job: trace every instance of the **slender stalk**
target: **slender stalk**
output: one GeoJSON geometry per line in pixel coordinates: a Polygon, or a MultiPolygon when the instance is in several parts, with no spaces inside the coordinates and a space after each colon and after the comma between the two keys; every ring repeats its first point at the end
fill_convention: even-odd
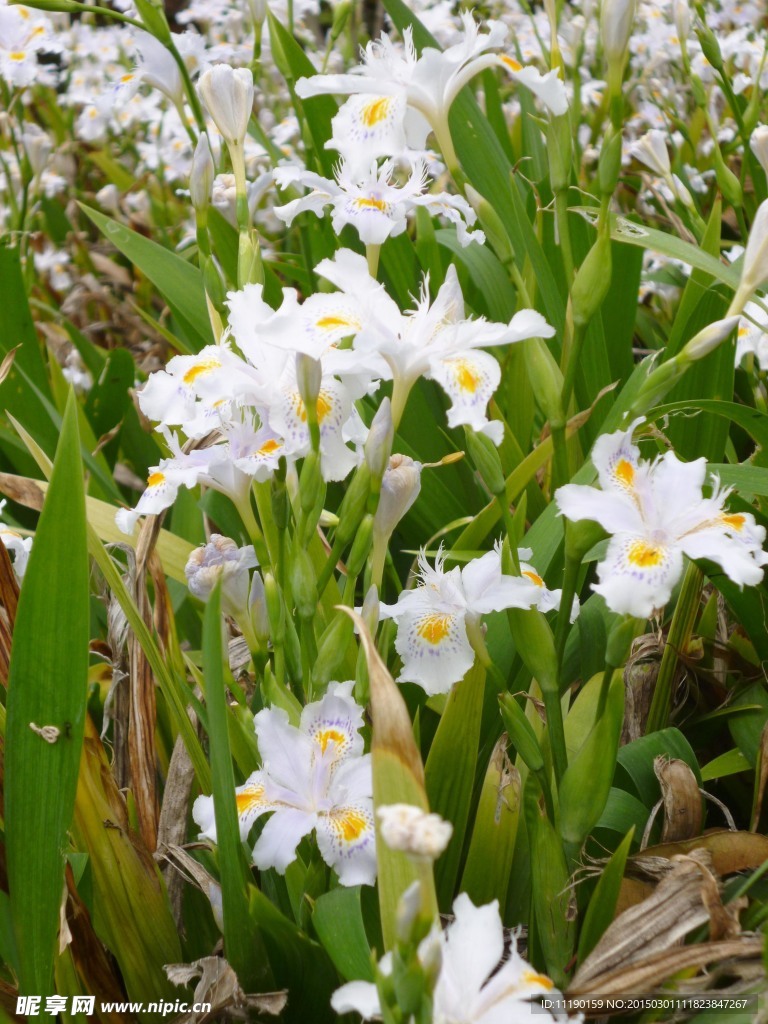
{"type": "Polygon", "coordinates": [[[568,202],[567,189],[562,189],[555,194],[555,215],[559,241],[567,285],[570,290],[574,275],[574,264],[568,215],[568,202]]]}
{"type": "Polygon", "coordinates": [[[703,574],[695,563],[690,563],[686,571],[677,604],[673,616],[653,696],[646,728],[646,734],[666,728],[671,709],[675,676],[680,653],[686,649],[698,611],[703,580],[703,574]]]}

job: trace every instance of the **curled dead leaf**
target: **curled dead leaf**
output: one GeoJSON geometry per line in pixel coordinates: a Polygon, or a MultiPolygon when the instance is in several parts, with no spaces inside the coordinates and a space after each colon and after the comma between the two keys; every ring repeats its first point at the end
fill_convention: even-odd
{"type": "Polygon", "coordinates": [[[210,1003],[210,1012],[189,1012],[179,1017],[176,1024],[197,1024],[223,1018],[247,1020],[252,1012],[276,1016],[285,1008],[287,1001],[287,991],[253,994],[245,994],[239,984],[236,974],[226,960],[220,957],[208,956],[187,964],[171,964],[164,967],[170,981],[177,986],[188,985],[198,979],[194,992],[194,1003],[210,1003]]]}

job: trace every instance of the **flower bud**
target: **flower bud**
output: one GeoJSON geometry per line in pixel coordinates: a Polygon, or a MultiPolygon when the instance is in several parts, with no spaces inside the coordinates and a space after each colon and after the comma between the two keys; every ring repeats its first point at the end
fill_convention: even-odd
{"type": "Polygon", "coordinates": [[[600,30],[604,54],[609,66],[623,65],[624,60],[634,20],[636,7],[636,0],[603,0],[600,15],[600,30]]]}
{"type": "Polygon", "coordinates": [[[747,297],[768,280],[768,199],[760,204],[752,224],[744,256],[741,284],[739,291],[744,291],[747,297]]]}
{"type": "Polygon", "coordinates": [[[610,235],[606,232],[600,234],[582,263],[574,279],[571,295],[574,325],[585,327],[590,323],[602,304],[609,290],[612,276],[612,252],[610,235]]]}
{"type": "Polygon", "coordinates": [[[266,572],[263,579],[265,603],[270,629],[270,633],[275,644],[279,646],[283,644],[285,639],[285,612],[283,600],[278,584],[271,572],[266,572]]]}
{"type": "Polygon", "coordinates": [[[739,324],[740,317],[736,315],[716,321],[702,329],[688,342],[680,353],[678,358],[688,361],[695,361],[704,357],[713,351],[728,337],[736,330],[739,324]]]}
{"type": "Polygon", "coordinates": [[[169,44],[172,40],[169,26],[166,18],[162,0],[133,0],[141,20],[147,31],[165,45],[169,44]]]}
{"type": "Polygon", "coordinates": [[[296,372],[298,389],[305,407],[308,418],[314,412],[314,419],[317,420],[317,404],[322,381],[322,369],[320,361],[300,352],[296,356],[296,372]]]}
{"type": "Polygon", "coordinates": [[[357,576],[362,571],[373,541],[374,517],[369,513],[364,517],[356,534],[346,562],[348,576],[357,576]]]}
{"type": "Polygon", "coordinates": [[[465,441],[468,453],[483,481],[493,495],[498,496],[504,495],[506,490],[506,483],[498,450],[491,440],[484,435],[476,433],[469,427],[465,427],[465,441]]]}
{"type": "Polygon", "coordinates": [[[385,397],[382,402],[373,419],[364,447],[365,460],[374,481],[380,481],[384,474],[389,461],[394,437],[394,428],[391,413],[391,405],[389,397],[385,397]]]}
{"type": "Polygon", "coordinates": [[[491,247],[502,263],[510,263],[514,258],[514,252],[507,232],[497,212],[491,203],[470,185],[466,185],[465,191],[467,198],[476,214],[491,247]]]}
{"type": "Polygon", "coordinates": [[[721,71],[723,67],[723,60],[719,44],[715,35],[703,22],[696,26],[696,34],[699,40],[704,57],[715,70],[721,71]]]}
{"type": "Polygon", "coordinates": [[[318,598],[314,566],[306,549],[298,543],[292,553],[290,571],[291,588],[298,615],[304,619],[311,619],[316,610],[318,598]]]}
{"type": "Polygon", "coordinates": [[[715,144],[713,151],[713,156],[717,185],[726,201],[735,207],[739,208],[743,206],[743,192],[739,179],[729,167],[724,162],[719,145],[715,144]]]}
{"type": "Polygon", "coordinates": [[[251,70],[245,68],[235,69],[226,64],[218,64],[204,72],[198,83],[198,92],[217,128],[228,146],[241,146],[244,140],[252,111],[254,95],[253,76],[251,70]]]}
{"type": "Polygon", "coordinates": [[[35,178],[39,177],[45,169],[52,150],[52,142],[47,133],[35,125],[30,125],[27,130],[22,133],[22,140],[25,152],[35,178]]]}
{"type": "Polygon", "coordinates": [[[598,182],[601,195],[611,195],[614,191],[618,181],[621,168],[622,142],[621,132],[614,129],[609,128],[604,138],[601,148],[598,165],[598,182]]]}
{"type": "Polygon", "coordinates": [[[381,805],[377,810],[381,837],[390,848],[414,858],[431,860],[435,860],[445,851],[453,832],[453,826],[438,815],[427,813],[416,805],[402,804],[381,805]]]}
{"type": "Polygon", "coordinates": [[[221,580],[222,606],[225,613],[238,617],[247,606],[250,582],[248,570],[258,564],[252,545],[239,548],[234,540],[214,533],[208,543],[195,549],[190,555],[185,568],[188,585],[191,593],[202,600],[207,600],[217,583],[221,580]]]}
{"type": "Polygon", "coordinates": [[[397,525],[414,503],[420,492],[422,464],[402,454],[395,454],[390,459],[382,479],[381,494],[374,521],[374,528],[377,535],[389,537],[397,525]]]}
{"type": "MultiPolygon", "coordinates": [[[[421,910],[421,887],[419,881],[414,881],[405,891],[398,901],[396,923],[398,941],[404,944],[411,943],[413,931],[421,910]]],[[[390,810],[391,806],[383,809],[390,810]]]]}
{"type": "Polygon", "coordinates": [[[201,131],[195,150],[191,166],[189,186],[192,204],[196,211],[206,210],[210,202],[215,174],[215,169],[207,134],[201,131]]]}
{"type": "Polygon", "coordinates": [[[270,625],[266,602],[264,584],[261,574],[256,572],[252,578],[249,600],[250,619],[256,636],[260,644],[265,648],[270,638],[270,625]]]}
{"type": "Polygon", "coordinates": [[[660,177],[667,178],[671,173],[671,166],[664,133],[657,129],[649,131],[634,143],[630,148],[630,154],[660,177]]]}
{"type": "Polygon", "coordinates": [[[248,5],[254,27],[257,28],[261,26],[266,18],[267,8],[267,0],[248,0],[248,5]]]}
{"type": "Polygon", "coordinates": [[[365,512],[371,487],[371,474],[366,463],[362,463],[355,473],[339,507],[338,522],[335,539],[342,547],[346,547],[352,539],[365,512]]]}
{"type": "Polygon", "coordinates": [[[684,46],[690,34],[691,18],[690,10],[688,0],[674,0],[673,5],[673,11],[675,24],[678,38],[681,45],[684,46]]]}
{"type": "Polygon", "coordinates": [[[768,175],[768,125],[762,124],[758,124],[752,133],[750,140],[750,148],[753,154],[760,164],[766,175],[768,175]]]}
{"type": "Polygon", "coordinates": [[[529,339],[522,344],[528,378],[537,402],[543,413],[550,422],[559,423],[564,420],[561,398],[563,387],[563,376],[557,363],[548,348],[541,339],[529,339]]]}

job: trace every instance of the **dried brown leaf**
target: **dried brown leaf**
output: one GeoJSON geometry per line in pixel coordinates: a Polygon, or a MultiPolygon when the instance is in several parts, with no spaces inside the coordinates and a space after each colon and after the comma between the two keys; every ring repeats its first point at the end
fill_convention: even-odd
{"type": "Polygon", "coordinates": [[[664,825],[661,839],[666,842],[688,839],[700,835],[703,819],[702,802],[697,779],[689,766],[683,760],[670,758],[662,755],[654,759],[654,771],[660,785],[664,810],[664,825]]]}
{"type": "Polygon", "coordinates": [[[190,1012],[178,1018],[177,1024],[201,1024],[226,1017],[237,1019],[247,1019],[251,1012],[278,1016],[287,1004],[287,991],[255,994],[245,994],[239,984],[236,974],[226,960],[220,957],[209,956],[187,964],[166,965],[165,970],[170,981],[176,985],[189,985],[198,977],[193,999],[195,1003],[205,1002],[211,1005],[210,1013],[190,1012]]]}

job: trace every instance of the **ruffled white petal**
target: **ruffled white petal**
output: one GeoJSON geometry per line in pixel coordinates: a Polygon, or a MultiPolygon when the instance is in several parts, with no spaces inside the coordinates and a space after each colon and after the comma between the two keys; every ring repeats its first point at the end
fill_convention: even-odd
{"type": "Polygon", "coordinates": [[[278,808],[266,824],[253,850],[253,864],[261,870],[272,868],[283,874],[296,857],[296,849],[302,838],[310,833],[316,827],[317,815],[313,812],[309,812],[295,808],[278,808]]]}

